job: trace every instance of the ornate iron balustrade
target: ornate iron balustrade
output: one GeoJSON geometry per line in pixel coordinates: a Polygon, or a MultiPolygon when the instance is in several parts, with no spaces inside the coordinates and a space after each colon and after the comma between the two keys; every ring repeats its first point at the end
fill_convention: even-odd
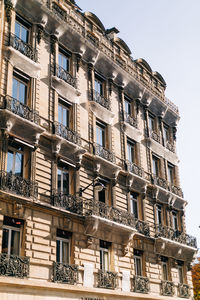
{"type": "Polygon", "coordinates": [[[15,255],[10,255],[2,253],[1,255],[0,253],[0,276],[9,276],[23,278],[28,276],[29,274],[29,261],[30,261],[29,257],[23,257],[15,255]]]}
{"type": "Polygon", "coordinates": [[[73,285],[77,283],[78,281],[78,267],[77,265],[73,265],[61,263],[54,262],[53,267],[53,281],[56,282],[69,284],[73,285]]]}
{"type": "Polygon", "coordinates": [[[67,21],[67,12],[65,11],[59,6],[54,2],[52,4],[52,11],[60,18],[65,21],[67,21]]]}
{"type": "Polygon", "coordinates": [[[138,232],[146,236],[150,236],[150,231],[149,224],[144,221],[137,219],[136,222],[136,228],[138,232]]]}
{"type": "Polygon", "coordinates": [[[80,135],[70,129],[66,127],[62,124],[58,122],[54,122],[54,134],[58,135],[67,140],[70,142],[71,142],[80,146],[81,144],[81,139],[80,135]]]}
{"type": "Polygon", "coordinates": [[[9,45],[20,52],[24,55],[29,58],[35,62],[37,62],[38,57],[38,53],[36,49],[35,49],[30,45],[26,43],[14,34],[10,33],[9,45]]]}
{"type": "Polygon", "coordinates": [[[159,224],[161,225],[155,225],[155,237],[162,237],[168,239],[173,240],[182,244],[195,248],[197,248],[197,243],[196,238],[187,234],[166,226],[159,224]]]}
{"type": "Polygon", "coordinates": [[[164,296],[173,296],[175,291],[174,284],[173,282],[167,281],[161,281],[161,294],[164,296]]]}
{"type": "Polygon", "coordinates": [[[40,125],[40,119],[39,114],[38,112],[31,109],[26,105],[25,105],[18,100],[8,95],[3,98],[3,101],[0,107],[0,108],[5,109],[7,109],[13,113],[25,119],[35,123],[35,124],[40,125]]]}
{"type": "Polygon", "coordinates": [[[106,160],[111,161],[109,162],[115,163],[115,157],[114,153],[98,144],[94,144],[94,154],[99,156],[106,160]]]}
{"type": "Polygon", "coordinates": [[[110,104],[110,100],[101,95],[95,90],[91,90],[90,92],[89,90],[89,99],[90,101],[94,101],[104,107],[109,110],[111,109],[110,104]]]}
{"type": "Polygon", "coordinates": [[[153,131],[151,132],[150,133],[150,137],[154,140],[159,143],[161,143],[161,139],[159,134],[157,132],[153,131]]]}
{"type": "Polygon", "coordinates": [[[0,188],[1,190],[15,194],[29,198],[30,197],[36,198],[38,194],[38,184],[29,180],[13,174],[10,172],[0,171],[0,188]]]}
{"type": "Polygon", "coordinates": [[[116,285],[117,277],[117,273],[112,272],[108,271],[98,270],[98,288],[115,289],[117,284],[116,285]]]}
{"type": "Polygon", "coordinates": [[[140,177],[143,177],[144,173],[143,169],[134,163],[130,162],[131,161],[126,161],[127,169],[128,171],[140,177]]]}
{"type": "Polygon", "coordinates": [[[146,277],[139,276],[135,276],[133,279],[133,286],[134,286],[133,290],[134,292],[143,293],[148,293],[149,291],[150,286],[149,285],[149,279],[146,277]]]}
{"type": "Polygon", "coordinates": [[[167,140],[166,147],[167,149],[174,153],[175,153],[175,145],[171,143],[168,141],[167,140]]]}
{"type": "Polygon", "coordinates": [[[156,184],[164,189],[168,190],[169,188],[168,183],[166,179],[159,177],[155,177],[153,174],[153,178],[154,184],[156,184]]]}
{"type": "Polygon", "coordinates": [[[182,198],[184,197],[183,193],[181,188],[176,186],[171,185],[171,188],[170,188],[172,192],[182,198]]]}
{"type": "Polygon", "coordinates": [[[190,296],[190,290],[189,285],[185,284],[179,284],[178,287],[178,291],[179,297],[184,298],[189,298],[190,296]]]}
{"type": "Polygon", "coordinates": [[[87,32],[86,35],[87,40],[94,45],[94,46],[99,47],[99,41],[97,37],[90,32],[87,32]]]}
{"type": "Polygon", "coordinates": [[[76,78],[72,76],[69,72],[60,66],[59,65],[55,65],[55,75],[59,78],[63,80],[67,83],[74,87],[75,89],[76,87],[76,78]]]}
{"type": "Polygon", "coordinates": [[[129,113],[125,112],[124,113],[124,121],[131,125],[132,126],[136,128],[137,128],[137,119],[130,115],[129,113]]]}
{"type": "Polygon", "coordinates": [[[79,200],[79,199],[72,195],[67,195],[61,192],[55,191],[53,191],[53,193],[51,197],[51,202],[53,206],[62,208],[73,213],[80,214],[82,214],[83,210],[82,201],[79,200]]]}

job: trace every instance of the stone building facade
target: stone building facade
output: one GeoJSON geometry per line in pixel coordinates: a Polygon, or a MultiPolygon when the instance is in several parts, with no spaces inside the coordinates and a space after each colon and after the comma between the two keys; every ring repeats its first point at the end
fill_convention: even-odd
{"type": "Polygon", "coordinates": [[[171,299],[192,298],[191,263],[197,247],[196,240],[185,232],[185,200],[180,186],[176,150],[176,130],[179,117],[178,108],[165,97],[166,82],[158,72],[154,72],[144,59],[133,59],[129,48],[119,36],[117,28],[105,29],[101,21],[92,13],[82,11],[73,0],[5,0],[0,2],[0,62],[1,66],[0,83],[0,277],[0,299],[52,300],[65,299],[171,299]]]}

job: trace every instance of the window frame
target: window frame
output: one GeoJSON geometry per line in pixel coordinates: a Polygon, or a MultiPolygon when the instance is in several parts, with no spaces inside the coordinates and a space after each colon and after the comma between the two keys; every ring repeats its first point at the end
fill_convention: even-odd
{"type": "Polygon", "coordinates": [[[175,180],[175,166],[171,164],[168,162],[167,163],[167,174],[168,182],[172,185],[174,184],[175,180]]]}
{"type": "Polygon", "coordinates": [[[16,23],[20,25],[22,27],[26,29],[27,33],[27,38],[25,42],[21,37],[19,37],[16,33],[16,27],[14,28],[15,36],[24,42],[24,43],[29,44],[30,44],[31,32],[31,24],[22,17],[20,15],[16,14],[15,23],[16,26],[16,23]]]}
{"type": "Polygon", "coordinates": [[[136,142],[128,138],[127,139],[127,160],[131,163],[133,164],[136,163],[136,150],[137,152],[136,145],[137,145],[136,142]],[[130,157],[131,154],[131,160],[129,159],[130,157]]]}
{"type": "Polygon", "coordinates": [[[18,70],[13,70],[12,85],[12,98],[18,101],[24,105],[28,105],[29,99],[29,92],[31,81],[31,80],[28,76],[24,75],[20,72],[16,71],[18,70]],[[24,100],[23,102],[20,98],[19,100],[19,84],[23,84],[25,87],[24,100]],[[14,97],[14,87],[13,89],[14,80],[17,81],[17,95],[18,96],[14,97]]]}
{"type": "Polygon", "coordinates": [[[64,126],[69,129],[72,128],[72,110],[73,106],[66,101],[60,97],[59,96],[58,103],[58,120],[59,124],[63,125],[64,126]],[[66,125],[64,124],[63,119],[63,110],[66,110],[66,125]],[[59,119],[59,107],[61,107],[62,113],[62,120],[59,119]]]}
{"type": "Polygon", "coordinates": [[[106,144],[107,140],[107,128],[106,124],[103,123],[97,120],[96,123],[96,144],[104,148],[108,148],[106,146],[107,142],[106,144]],[[100,137],[102,141],[101,140],[102,144],[98,143],[98,136],[100,137]],[[99,132],[104,133],[100,135],[97,134],[98,132],[97,128],[98,130],[99,128],[99,132]]]}
{"type": "Polygon", "coordinates": [[[71,73],[71,54],[66,50],[61,47],[59,47],[58,52],[58,66],[61,68],[65,71],[69,73],[71,73]],[[66,68],[64,67],[62,61],[63,63],[63,59],[66,59],[66,68]],[[60,57],[62,58],[61,61],[61,65],[60,62],[60,57]]]}
{"type": "Polygon", "coordinates": [[[107,272],[110,271],[110,263],[111,259],[110,254],[111,243],[103,241],[104,240],[100,240],[100,249],[99,247],[100,255],[100,268],[103,272],[107,272]],[[105,253],[107,257],[107,266],[105,266],[105,253]],[[103,247],[102,245],[101,247],[101,242],[105,243],[108,246],[103,247]]]}
{"type": "Polygon", "coordinates": [[[133,257],[134,261],[134,266],[135,276],[143,276],[143,255],[142,251],[135,249],[134,248],[134,253],[133,257]],[[139,264],[139,268],[138,270],[138,266],[139,264]]]}
{"type": "Polygon", "coordinates": [[[154,154],[152,154],[152,174],[157,177],[161,176],[160,175],[160,158],[154,154]],[[154,171],[154,170],[156,170],[155,174],[154,171]],[[156,163],[156,164],[153,163],[157,162],[156,163]]]}
{"type": "Polygon", "coordinates": [[[162,205],[158,204],[156,206],[156,223],[158,226],[163,224],[163,209],[162,205]]]}
{"type": "Polygon", "coordinates": [[[105,95],[105,81],[102,77],[95,73],[94,78],[94,89],[95,93],[96,93],[101,96],[104,97],[105,95]],[[97,90],[96,87],[96,86],[98,86],[97,90]]]}
{"type": "Polygon", "coordinates": [[[139,195],[138,194],[134,192],[130,192],[130,212],[137,220],[139,217],[139,205],[138,201],[139,203],[138,199],[139,195]],[[134,212],[134,205],[136,209],[136,215],[134,212]]]}
{"type": "Polygon", "coordinates": [[[17,153],[23,154],[22,155],[21,169],[21,173],[20,175],[16,175],[17,176],[24,177],[25,167],[24,162],[25,164],[25,152],[23,146],[22,146],[18,144],[15,145],[22,148],[22,150],[18,150],[18,148],[13,146],[14,145],[8,145],[7,157],[6,162],[6,169],[9,174],[11,172],[14,176],[15,174],[16,164],[16,157],[17,153]],[[13,152],[13,156],[12,167],[12,171],[8,171],[8,153],[11,152],[9,153],[13,152]]]}
{"type": "Polygon", "coordinates": [[[66,195],[70,195],[71,193],[71,187],[70,183],[71,179],[71,174],[69,173],[71,173],[67,165],[66,167],[63,166],[59,166],[58,164],[57,169],[57,191],[62,194],[66,195]],[[64,172],[66,174],[68,174],[68,185],[67,190],[68,188],[68,194],[66,191],[65,193],[63,189],[63,185],[64,179],[63,181],[63,176],[64,172]],[[59,176],[58,172],[61,171],[61,181],[60,179],[61,185],[60,189],[59,191],[58,184],[58,176],[59,176]]]}

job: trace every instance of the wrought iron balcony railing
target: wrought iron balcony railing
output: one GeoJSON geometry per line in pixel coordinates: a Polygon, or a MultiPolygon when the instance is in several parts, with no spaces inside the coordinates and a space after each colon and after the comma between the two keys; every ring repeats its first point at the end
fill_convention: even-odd
{"type": "Polygon", "coordinates": [[[38,184],[22,177],[15,175],[10,172],[0,171],[0,188],[1,190],[15,194],[29,198],[30,197],[36,198],[38,194],[38,184]]]}
{"type": "Polygon", "coordinates": [[[161,237],[175,241],[179,243],[184,244],[191,247],[196,248],[197,248],[197,243],[196,238],[185,233],[174,229],[160,224],[161,225],[155,225],[155,236],[156,238],[161,237]]]}
{"type": "Polygon", "coordinates": [[[132,126],[136,128],[137,128],[137,119],[130,115],[129,113],[125,112],[124,115],[124,121],[126,122],[132,126]]]}
{"type": "Polygon", "coordinates": [[[98,144],[94,144],[94,154],[97,155],[110,162],[115,163],[115,157],[114,153],[98,144]]]}
{"type": "Polygon", "coordinates": [[[52,2],[52,11],[60,18],[65,21],[67,21],[67,12],[64,10],[54,2],[52,2]]]}
{"type": "Polygon", "coordinates": [[[107,109],[110,110],[111,108],[110,100],[101,95],[95,90],[91,90],[90,92],[89,90],[89,99],[90,101],[94,101],[107,109]]]}
{"type": "Polygon", "coordinates": [[[53,206],[62,208],[70,212],[83,215],[82,214],[83,212],[83,207],[82,203],[79,199],[72,195],[68,195],[58,191],[53,191],[53,193],[51,197],[51,202],[53,206]]]}
{"type": "Polygon", "coordinates": [[[173,282],[167,281],[161,281],[161,294],[164,296],[173,296],[175,291],[174,284],[173,282]]]}
{"type": "Polygon", "coordinates": [[[179,284],[178,287],[178,294],[180,298],[189,298],[190,296],[190,290],[189,285],[185,284],[181,283],[183,284],[179,284]]]}
{"type": "Polygon", "coordinates": [[[16,255],[10,255],[2,253],[1,255],[0,253],[0,276],[9,276],[23,278],[28,276],[29,274],[29,257],[23,257],[16,255]]]}
{"type": "Polygon", "coordinates": [[[111,289],[115,289],[117,285],[117,273],[112,272],[108,271],[98,270],[98,287],[101,288],[111,289]]]}
{"type": "Polygon", "coordinates": [[[139,276],[135,276],[133,279],[133,291],[139,293],[148,293],[149,291],[149,279],[146,277],[139,276]]]}
{"type": "Polygon", "coordinates": [[[183,193],[181,188],[173,185],[170,185],[170,189],[173,193],[182,198],[184,197],[183,193]]]}
{"type": "Polygon", "coordinates": [[[153,183],[159,186],[164,189],[169,190],[169,188],[168,181],[166,179],[159,177],[155,177],[157,176],[153,174],[152,177],[152,179],[153,183]]]}
{"type": "Polygon", "coordinates": [[[175,145],[174,144],[169,142],[168,140],[166,143],[166,148],[172,152],[175,153],[175,145]]]}
{"type": "Polygon", "coordinates": [[[31,109],[26,105],[22,103],[18,100],[8,95],[3,97],[3,101],[1,102],[0,107],[2,109],[6,109],[17,115],[38,125],[40,124],[40,119],[39,114],[38,112],[31,109]]]}
{"type": "Polygon", "coordinates": [[[76,144],[80,146],[81,144],[81,139],[80,135],[75,132],[72,130],[66,127],[62,124],[58,122],[54,122],[54,134],[60,136],[70,142],[76,144]]]}
{"type": "Polygon", "coordinates": [[[127,169],[128,171],[140,177],[143,177],[144,173],[143,169],[136,164],[129,161],[126,161],[127,169]]]}
{"type": "Polygon", "coordinates": [[[38,57],[37,50],[35,49],[30,45],[26,43],[14,34],[10,33],[10,38],[9,43],[12,47],[20,52],[24,55],[29,58],[35,62],[37,62],[38,57]]]}
{"type": "Polygon", "coordinates": [[[56,282],[69,284],[73,285],[77,283],[78,281],[78,267],[77,265],[73,265],[61,263],[54,262],[53,267],[53,281],[56,282]]]}
{"type": "Polygon", "coordinates": [[[55,76],[56,76],[75,88],[76,88],[76,78],[72,76],[69,72],[60,66],[55,64],[55,76]]]}
{"type": "Polygon", "coordinates": [[[151,138],[156,141],[156,142],[161,143],[161,139],[160,134],[156,133],[158,132],[152,131],[150,133],[150,138],[151,138]]]}
{"type": "Polygon", "coordinates": [[[97,37],[92,33],[88,31],[86,34],[86,37],[88,41],[92,44],[97,47],[99,47],[99,41],[97,37]]]}
{"type": "Polygon", "coordinates": [[[138,232],[146,236],[149,236],[149,225],[145,222],[137,219],[131,214],[126,211],[106,205],[105,203],[99,201],[87,200],[85,201],[84,202],[84,208],[85,214],[86,216],[93,215],[98,216],[117,223],[123,225],[131,227],[138,230],[138,232]]]}

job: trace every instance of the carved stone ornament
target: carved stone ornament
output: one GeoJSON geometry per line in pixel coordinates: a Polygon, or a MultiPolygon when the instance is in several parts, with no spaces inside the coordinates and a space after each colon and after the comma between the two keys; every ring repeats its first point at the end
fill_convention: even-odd
{"type": "Polygon", "coordinates": [[[5,0],[5,7],[7,20],[10,25],[11,19],[11,17],[13,8],[13,4],[11,0],[5,0]]]}

